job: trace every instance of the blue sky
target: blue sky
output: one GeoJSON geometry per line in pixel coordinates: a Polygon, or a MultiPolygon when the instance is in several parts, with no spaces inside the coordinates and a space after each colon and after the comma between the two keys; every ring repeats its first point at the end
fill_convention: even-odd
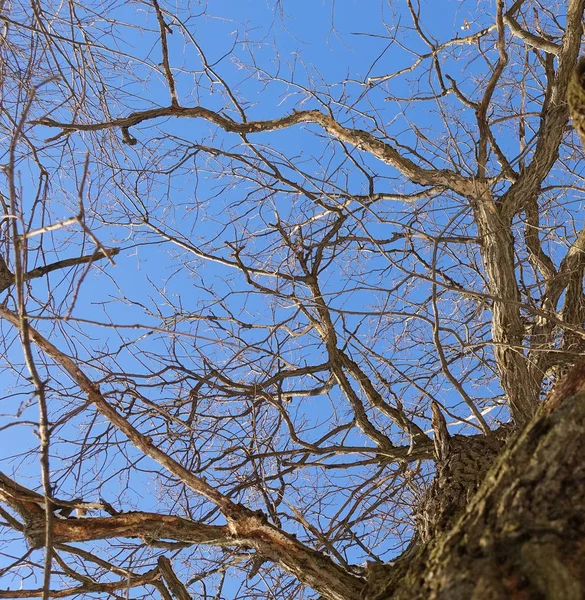
{"type": "MultiPolygon", "coordinates": [[[[227,317],[217,300],[229,295],[229,308],[249,326],[289,318],[294,309],[251,291],[234,269],[204,260],[172,244],[152,244],[151,233],[137,219],[146,208],[155,223],[190,244],[229,258],[232,252],[226,242],[237,242],[250,231],[267,231],[276,216],[293,224],[302,210],[318,217],[322,210],[307,201],[291,202],[292,193],[267,194],[257,182],[249,183],[240,172],[216,172],[224,159],[192,146],[195,141],[246,157],[251,156],[238,136],[224,134],[203,121],[168,121],[134,127],[137,147],[117,146],[117,151],[98,157],[113,164],[99,169],[92,161],[86,199],[91,228],[105,245],[123,247],[114,267],[102,262],[84,277],[71,316],[129,327],[120,331],[73,320],[56,328],[40,323],[55,343],[73,351],[63,333],[72,339],[90,375],[100,379],[102,366],[141,374],[144,388],[159,366],[155,353],[174,353],[189,368],[197,369],[206,357],[248,382],[274,368],[261,344],[267,331],[250,327],[228,332],[248,343],[246,351],[228,342],[221,348],[212,340],[228,338],[220,320],[199,323],[195,317],[212,314],[227,317]],[[181,312],[185,318],[176,336],[153,331],[181,312]],[[255,357],[256,373],[238,362],[243,355],[255,357]],[[98,361],[101,352],[116,352],[116,361],[98,361]],[[180,163],[171,179],[163,172],[180,163]]],[[[413,74],[364,89],[366,78],[377,79],[413,63],[415,57],[405,46],[428,53],[411,27],[409,14],[402,3],[393,3],[394,16],[383,2],[305,2],[236,1],[192,4],[179,13],[194,39],[189,41],[176,30],[169,38],[170,56],[182,105],[200,105],[239,118],[219,81],[210,82],[192,40],[198,43],[216,74],[225,79],[250,119],[275,118],[303,108],[321,108],[330,95],[338,118],[370,130],[374,121],[366,116],[375,107],[377,122],[401,143],[413,143],[412,122],[420,129],[440,130],[437,113],[400,99],[435,90],[437,83],[413,74]]],[[[385,258],[354,252],[338,259],[323,275],[328,300],[339,312],[338,326],[360,331],[349,347],[359,353],[359,342],[408,368],[430,346],[428,325],[416,320],[415,300],[429,295],[429,285],[404,283],[404,295],[394,307],[386,306],[388,279],[409,278],[385,258]],[[413,319],[363,322],[363,311],[372,308],[413,312],[413,319]],[[374,269],[375,275],[365,281],[357,259],[365,270],[374,269]]],[[[105,32],[102,42],[141,60],[128,59],[128,73],[112,69],[125,59],[103,51],[102,55],[114,65],[102,73],[109,85],[121,87],[116,101],[107,107],[113,117],[170,103],[166,82],[157,66],[161,59],[154,13],[147,5],[121,3],[108,15],[128,21],[111,35],[109,22],[94,16],[92,26],[105,32]]],[[[316,125],[256,135],[252,141],[293,180],[305,180],[285,159],[308,174],[344,183],[354,195],[366,192],[367,179],[343,153],[334,152],[316,125]]],[[[119,480],[117,469],[139,456],[124,443],[128,458],[88,453],[81,481],[87,494],[122,494],[129,508],[156,509],[166,500],[171,511],[174,499],[161,488],[149,496],[148,474],[137,470],[129,480],[119,480]]],[[[438,42],[479,29],[491,20],[491,6],[448,0],[423,4],[422,17],[438,42]]],[[[69,160],[56,167],[51,183],[50,219],[65,219],[76,210],[76,183],[89,136],[74,135],[67,142],[69,160]]],[[[38,473],[37,456],[19,457],[38,443],[32,427],[14,427],[1,431],[3,464],[19,467],[22,483],[33,485],[38,473]]],[[[388,203],[376,213],[363,209],[363,220],[353,232],[389,239],[413,213],[411,205],[388,203]]],[[[106,435],[108,425],[90,414],[82,414],[54,440],[53,468],[67,467],[77,434],[106,435]]],[[[308,437],[318,438],[328,429],[341,399],[333,392],[326,402],[317,397],[294,407],[305,420],[308,437]]],[[[323,349],[316,336],[307,335],[301,344],[285,334],[271,338],[267,346],[281,342],[284,356],[318,362],[323,349]]],[[[42,312],[49,292],[55,303],[73,298],[72,286],[58,273],[32,284],[39,302],[31,309],[42,312]]],[[[56,231],[44,248],[50,261],[72,255],[82,236],[79,228],[56,231]]],[[[413,187],[396,184],[396,171],[369,156],[355,161],[373,174],[381,190],[408,193],[413,187]]],[[[245,243],[250,260],[285,261],[276,250],[270,254],[275,235],[271,233],[245,243]]],[[[447,202],[432,215],[437,230],[461,211],[458,223],[471,229],[469,214],[455,202],[447,202]]],[[[470,94],[477,91],[477,81],[452,57],[445,66],[470,94]]],[[[469,413],[445,381],[436,390],[459,417],[469,413]]],[[[53,119],[71,120],[70,106],[49,97],[38,110],[51,106],[53,119]]],[[[339,494],[330,501],[327,518],[339,508],[348,474],[333,472],[339,494]]],[[[73,404],[83,401],[55,369],[49,370],[62,396],[71,395],[73,404]]],[[[420,392],[405,384],[392,390],[406,403],[419,401],[420,392]]],[[[500,393],[487,374],[474,395],[492,398],[500,393]]],[[[396,549],[396,539],[389,535],[377,548],[387,559],[396,549]]],[[[4,414],[14,414],[24,397],[6,398],[4,414]]],[[[60,141],[43,151],[47,161],[61,157],[60,141]]],[[[475,364],[472,356],[453,367],[458,376],[475,364]]],[[[461,141],[474,118],[461,112],[461,141]]],[[[67,473],[61,495],[70,492],[75,473],[67,473]]],[[[11,363],[20,364],[17,345],[6,352],[11,363]]],[[[20,418],[37,419],[34,401],[20,418]]],[[[466,275],[471,287],[481,283],[471,267],[466,275]]],[[[347,551],[351,560],[363,561],[364,555],[354,548],[347,551]]],[[[41,139],[55,132],[38,126],[34,132],[41,139]]],[[[35,180],[34,168],[23,161],[22,171],[35,180]]],[[[118,131],[103,135],[104,145],[120,135],[118,131]]],[[[12,387],[15,375],[6,372],[6,390],[12,387]]],[[[446,312],[456,307],[448,297],[442,306],[446,312]]],[[[454,148],[438,148],[447,161],[454,148]]],[[[147,471],[153,467],[146,458],[137,465],[147,471]]],[[[421,218],[433,213],[433,206],[423,206],[421,218]]],[[[319,237],[318,218],[308,232],[319,237]]],[[[150,400],[161,401],[160,389],[154,389],[150,400]]],[[[302,481],[297,496],[311,493],[302,481]]],[[[164,401],[176,393],[169,382],[164,401]]],[[[364,442],[355,432],[350,439],[356,444],[364,442]]],[[[333,193],[336,188],[324,183],[323,191],[333,193]]],[[[455,261],[445,254],[444,265],[451,266],[455,261]]],[[[99,88],[91,90],[98,104],[99,88]]],[[[327,480],[317,468],[311,473],[327,480]]],[[[158,429],[160,444],[167,443],[158,429]]]]}

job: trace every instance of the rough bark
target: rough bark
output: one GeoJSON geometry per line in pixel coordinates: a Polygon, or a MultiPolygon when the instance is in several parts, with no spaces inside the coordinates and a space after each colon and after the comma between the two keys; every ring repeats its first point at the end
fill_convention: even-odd
{"type": "Polygon", "coordinates": [[[560,384],[529,424],[509,441],[488,472],[481,486],[457,518],[451,518],[452,526],[442,531],[437,525],[433,537],[415,547],[393,564],[379,566],[369,573],[368,586],[363,595],[364,600],[409,599],[527,599],[532,598],[576,600],[585,596],[585,409],[585,363],[581,363],[560,384]]]}
{"type": "Polygon", "coordinates": [[[426,542],[436,538],[440,533],[448,531],[468,504],[484,479],[487,472],[502,449],[506,438],[510,431],[507,426],[489,435],[472,437],[462,436],[453,436],[449,441],[449,451],[447,456],[437,462],[437,474],[417,510],[417,531],[421,540],[426,542]]]}

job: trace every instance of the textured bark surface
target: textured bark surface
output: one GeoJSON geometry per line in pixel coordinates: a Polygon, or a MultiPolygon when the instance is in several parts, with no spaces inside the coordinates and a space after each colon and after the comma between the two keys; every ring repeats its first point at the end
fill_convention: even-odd
{"type": "Polygon", "coordinates": [[[455,521],[469,503],[502,449],[510,428],[503,428],[487,436],[454,436],[449,441],[449,452],[445,459],[437,462],[437,474],[417,509],[417,529],[422,542],[426,542],[449,530],[455,521]]]}
{"type": "MultiPolygon", "coordinates": [[[[370,574],[364,600],[429,598],[434,599],[524,599],[577,600],[585,596],[585,394],[581,393],[558,401],[559,394],[553,394],[554,404],[546,403],[526,428],[511,439],[487,474],[485,480],[450,530],[420,545],[406,557],[400,559],[393,565],[380,566],[370,574]]],[[[572,374],[582,374],[584,367],[580,364],[572,374]]],[[[565,389],[575,388],[565,382],[565,389]]]]}

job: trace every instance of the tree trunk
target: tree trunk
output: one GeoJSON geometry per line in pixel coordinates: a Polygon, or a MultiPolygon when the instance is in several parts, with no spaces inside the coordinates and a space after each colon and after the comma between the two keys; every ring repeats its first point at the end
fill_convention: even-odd
{"type": "Polygon", "coordinates": [[[528,425],[508,441],[466,507],[454,518],[433,521],[429,536],[395,562],[369,569],[367,587],[363,594],[364,600],[409,599],[523,599],[577,600],[585,597],[585,392],[585,363],[572,371],[556,393],[551,396],[528,425]],[[442,522],[448,527],[441,532],[442,522]]]}

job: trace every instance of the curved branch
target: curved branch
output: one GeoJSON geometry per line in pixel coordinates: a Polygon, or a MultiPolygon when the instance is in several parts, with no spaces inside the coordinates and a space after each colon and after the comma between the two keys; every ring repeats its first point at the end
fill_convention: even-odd
{"type": "Polygon", "coordinates": [[[184,118],[202,118],[218,126],[228,133],[251,134],[278,130],[301,124],[317,123],[333,137],[369,153],[380,160],[392,166],[411,181],[416,184],[448,187],[463,195],[471,194],[473,187],[473,181],[451,170],[435,169],[425,169],[400,154],[391,144],[384,142],[369,132],[359,129],[346,128],[329,115],[324,114],[317,110],[295,111],[290,115],[274,119],[239,123],[217,112],[201,107],[188,107],[170,106],[134,112],[127,116],[99,123],[87,124],[58,122],[47,117],[31,122],[33,124],[62,129],[58,136],[80,131],[93,132],[117,128],[121,129],[127,143],[137,142],[128,132],[129,128],[146,121],[167,117],[184,118]]]}

